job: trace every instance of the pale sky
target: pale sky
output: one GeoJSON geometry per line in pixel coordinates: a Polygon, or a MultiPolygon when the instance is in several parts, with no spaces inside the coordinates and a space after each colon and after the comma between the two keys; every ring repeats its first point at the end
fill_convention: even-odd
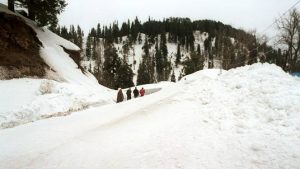
{"type": "MultiPolygon", "coordinates": [[[[60,25],[78,24],[84,29],[85,33],[92,27],[99,23],[102,25],[111,23],[117,19],[120,23],[128,19],[133,20],[137,15],[141,21],[147,20],[148,16],[150,16],[155,19],[160,19],[172,16],[177,17],[188,17],[193,20],[204,19],[211,19],[220,21],[226,24],[230,24],[237,28],[242,28],[246,30],[256,30],[259,34],[277,18],[292,6],[298,0],[66,0],[68,5],[63,13],[59,17],[60,25]]],[[[264,33],[272,37],[275,31],[271,29],[264,33]]],[[[7,3],[7,0],[0,0],[0,3],[7,3]]],[[[300,4],[296,6],[300,10],[300,4]]]]}

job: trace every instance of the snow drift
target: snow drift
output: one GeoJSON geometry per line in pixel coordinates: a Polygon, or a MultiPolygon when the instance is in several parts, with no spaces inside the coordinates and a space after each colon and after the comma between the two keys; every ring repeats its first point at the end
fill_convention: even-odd
{"type": "Polygon", "coordinates": [[[92,106],[108,104],[112,102],[112,95],[96,89],[92,89],[79,85],[57,82],[52,80],[42,79],[32,79],[25,78],[21,79],[16,79],[0,81],[0,88],[1,92],[0,99],[1,104],[0,111],[0,128],[8,128],[34,121],[55,116],[64,116],[76,111],[84,109],[92,106]]]}
{"type": "Polygon", "coordinates": [[[89,109],[68,116],[44,120],[0,131],[0,168],[66,168],[109,168],[113,169],[128,168],[153,168],[176,169],[180,168],[191,169],[197,168],[214,169],[251,169],[255,168],[286,169],[293,169],[300,168],[300,141],[300,79],[290,76],[274,65],[266,64],[255,64],[253,65],[226,71],[219,75],[219,70],[204,70],[190,75],[184,78],[178,83],[147,96],[122,103],[89,109]]]}

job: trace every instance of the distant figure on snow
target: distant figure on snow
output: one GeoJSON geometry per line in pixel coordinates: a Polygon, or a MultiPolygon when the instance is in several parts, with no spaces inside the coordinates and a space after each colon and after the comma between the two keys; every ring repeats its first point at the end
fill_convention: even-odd
{"type": "Polygon", "coordinates": [[[121,88],[118,89],[117,99],[117,103],[122,102],[124,100],[124,96],[121,88]]]}
{"type": "Polygon", "coordinates": [[[128,100],[132,99],[131,98],[131,88],[130,88],[126,91],[127,99],[128,100]]]}
{"type": "Polygon", "coordinates": [[[140,93],[141,97],[144,96],[145,92],[144,88],[142,86],[142,90],[141,88],[140,93]]]}
{"type": "Polygon", "coordinates": [[[139,92],[137,88],[136,86],[133,92],[135,98],[137,98],[139,96],[139,92]]]}

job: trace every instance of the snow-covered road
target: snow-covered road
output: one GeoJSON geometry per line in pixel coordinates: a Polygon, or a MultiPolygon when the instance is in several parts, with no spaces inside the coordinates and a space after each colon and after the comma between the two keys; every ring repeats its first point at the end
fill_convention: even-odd
{"type": "MultiPolygon", "coordinates": [[[[54,118],[39,121],[10,129],[0,131],[1,135],[0,144],[0,168],[4,167],[5,168],[36,168],[35,166],[30,167],[35,163],[39,163],[39,160],[44,158],[68,145],[72,145],[73,143],[80,142],[93,135],[92,133],[99,132],[130,120],[136,117],[142,116],[148,112],[155,109],[156,105],[160,105],[168,101],[169,98],[175,95],[178,91],[172,92],[164,92],[160,100],[156,100],[157,96],[154,95],[155,99],[150,98],[154,96],[146,96],[149,98],[139,98],[124,102],[124,103],[98,107],[93,108],[76,113],[69,116],[54,118]],[[6,143],[9,143],[14,146],[10,146],[6,143]],[[23,139],[16,139],[16,135],[17,137],[23,139]]],[[[102,138],[93,138],[97,140],[102,138]]],[[[37,168],[43,168],[41,165],[37,168]]],[[[76,152],[76,149],[71,148],[76,152]]]]}
{"type": "Polygon", "coordinates": [[[0,130],[0,168],[20,169],[55,168],[96,168],[115,169],[134,168],[193,169],[197,168],[216,169],[266,168],[271,169],[295,169],[300,168],[300,106],[300,80],[286,74],[273,65],[257,65],[250,66],[226,72],[218,76],[219,70],[206,70],[187,77],[181,82],[148,96],[117,104],[93,108],[66,116],[37,121],[9,129],[0,130]]]}

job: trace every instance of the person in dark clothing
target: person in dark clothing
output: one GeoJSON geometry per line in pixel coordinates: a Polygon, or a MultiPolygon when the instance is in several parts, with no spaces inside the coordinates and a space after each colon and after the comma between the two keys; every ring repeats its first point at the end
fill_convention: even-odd
{"type": "Polygon", "coordinates": [[[145,92],[144,88],[142,86],[142,90],[141,88],[140,93],[141,97],[144,96],[145,92]]]}
{"type": "Polygon", "coordinates": [[[139,92],[137,88],[136,86],[133,92],[135,98],[137,98],[139,96],[139,92]]]}
{"type": "Polygon", "coordinates": [[[127,99],[128,100],[132,99],[131,98],[131,88],[130,88],[126,91],[127,99]]]}
{"type": "Polygon", "coordinates": [[[124,100],[124,96],[121,88],[120,87],[117,95],[117,103],[122,102],[124,100]]]}

